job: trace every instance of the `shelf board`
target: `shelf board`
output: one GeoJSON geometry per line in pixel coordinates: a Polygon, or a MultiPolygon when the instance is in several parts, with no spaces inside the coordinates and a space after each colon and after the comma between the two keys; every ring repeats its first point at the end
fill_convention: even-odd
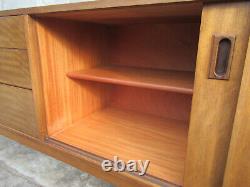
{"type": "Polygon", "coordinates": [[[73,79],[78,79],[94,81],[105,83],[115,84],[145,88],[181,93],[188,94],[193,94],[194,73],[192,72],[177,71],[167,70],[158,70],[141,68],[127,67],[119,66],[115,66],[109,65],[111,66],[104,66],[96,67],[91,69],[68,73],[67,76],[73,79]]]}
{"type": "Polygon", "coordinates": [[[147,171],[147,175],[156,177],[178,185],[183,185],[183,181],[184,164],[186,152],[187,142],[188,126],[186,122],[170,119],[162,118],[151,115],[120,109],[112,107],[108,107],[108,108],[98,111],[80,120],[64,130],[51,136],[51,138],[77,148],[101,157],[112,160],[115,155],[124,161],[133,160],[151,160],[147,171]]]}

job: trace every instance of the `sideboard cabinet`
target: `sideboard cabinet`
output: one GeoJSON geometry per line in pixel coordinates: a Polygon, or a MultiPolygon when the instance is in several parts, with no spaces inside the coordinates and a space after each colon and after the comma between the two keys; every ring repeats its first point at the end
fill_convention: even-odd
{"type": "Polygon", "coordinates": [[[63,161],[119,186],[162,186],[213,187],[222,186],[233,124],[250,32],[250,2],[204,2],[197,0],[153,0],[123,1],[103,0],[100,1],[32,8],[0,12],[0,125],[0,133],[11,138],[63,161]],[[137,172],[104,172],[101,167],[101,162],[105,159],[112,160],[115,155],[124,161],[133,160],[151,160],[147,172],[144,176],[139,176],[137,172]]]}

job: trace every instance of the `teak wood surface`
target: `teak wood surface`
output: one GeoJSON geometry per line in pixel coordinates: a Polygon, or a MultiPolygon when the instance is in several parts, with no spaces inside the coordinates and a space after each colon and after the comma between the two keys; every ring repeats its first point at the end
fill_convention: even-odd
{"type": "Polygon", "coordinates": [[[150,89],[144,89],[132,87],[122,86],[113,86],[111,94],[111,98],[108,104],[115,107],[127,110],[130,110],[143,113],[145,114],[149,114],[160,117],[174,119],[184,121],[188,123],[190,116],[191,107],[192,99],[192,95],[176,93],[176,92],[161,91],[150,89]]]}
{"type": "MultiPolygon", "coordinates": [[[[139,21],[150,22],[155,22],[155,20],[167,21],[170,20],[183,20],[187,19],[188,20],[192,20],[201,15],[202,3],[197,1],[195,2],[173,3],[168,3],[167,6],[163,3],[155,4],[152,6],[147,6],[145,3],[143,9],[141,9],[141,6],[126,6],[122,8],[120,7],[119,9],[110,7],[111,8],[102,9],[96,8],[98,9],[85,10],[70,12],[63,12],[43,14],[35,15],[38,17],[43,17],[56,18],[68,20],[75,20],[77,21],[88,22],[105,24],[109,24],[116,25],[121,23],[121,19],[123,23],[132,24],[139,21]]],[[[143,32],[140,33],[143,34],[143,32]]]]}
{"type": "Polygon", "coordinates": [[[31,136],[38,137],[38,133],[39,134],[35,116],[34,111],[34,105],[32,91],[30,90],[16,87],[2,84],[0,83],[0,117],[0,124],[9,128],[11,128],[22,132],[31,136]]]}
{"type": "Polygon", "coordinates": [[[25,88],[30,89],[32,88],[31,83],[28,55],[26,50],[12,49],[8,49],[0,48],[0,83],[9,84],[7,85],[12,85],[25,88]]]}
{"type": "Polygon", "coordinates": [[[57,140],[86,151],[93,154],[106,159],[112,160],[114,155],[115,155],[126,162],[132,158],[135,160],[150,160],[150,165],[148,169],[147,174],[170,182],[179,185],[183,185],[183,177],[186,148],[188,125],[183,121],[174,120],[157,117],[149,114],[137,113],[133,111],[122,110],[114,107],[109,107],[96,112],[80,120],[71,125],[72,126],[51,136],[51,137],[57,140]]]}
{"type": "Polygon", "coordinates": [[[43,141],[44,141],[47,135],[46,119],[44,102],[44,96],[42,92],[43,87],[42,78],[40,59],[40,54],[38,53],[39,49],[37,35],[36,25],[34,19],[27,15],[25,17],[25,33],[28,52],[29,64],[30,73],[31,75],[32,89],[34,101],[35,106],[34,106],[36,117],[37,127],[39,136],[38,138],[43,141]]]}
{"type": "MultiPolygon", "coordinates": [[[[112,172],[110,173],[105,173],[101,170],[99,162],[87,157],[65,148],[54,144],[44,142],[47,135],[46,121],[46,116],[44,108],[43,93],[40,91],[42,86],[41,75],[41,70],[39,60],[40,62],[40,56],[37,52],[39,49],[36,36],[36,22],[31,18],[27,16],[27,37],[30,61],[32,80],[33,86],[33,92],[36,104],[36,112],[38,116],[38,123],[40,135],[40,140],[30,137],[11,129],[1,126],[1,133],[18,141],[46,153],[72,165],[110,182],[116,185],[123,186],[153,186],[158,186],[156,183],[144,178],[139,178],[126,173],[124,173],[120,176],[121,175],[117,176],[117,174],[112,172]]],[[[169,187],[176,185],[168,184],[169,187]]]]}
{"type": "MultiPolygon", "coordinates": [[[[0,133],[15,140],[55,157],[72,165],[119,186],[169,186],[182,185],[184,180],[184,186],[211,187],[222,185],[222,181],[233,119],[236,105],[246,49],[246,41],[249,34],[249,3],[225,3],[204,5],[197,64],[195,69],[195,60],[199,31],[199,24],[202,8],[202,1],[198,0],[104,0],[100,1],[13,10],[0,12],[0,24],[5,33],[0,33],[1,48],[7,49],[18,48],[24,51],[28,50],[29,68],[31,72],[32,90],[0,84],[0,99],[5,104],[0,106],[0,111],[7,110],[2,115],[4,120],[0,122],[0,133]],[[90,80],[69,79],[65,74],[81,70],[88,71],[98,65],[116,65],[143,68],[153,68],[170,71],[174,70],[196,72],[191,124],[188,145],[185,147],[192,95],[178,93],[173,89],[171,93],[155,89],[155,81],[151,89],[131,87],[120,84],[116,85],[90,80]],[[99,149],[93,150],[93,146],[85,143],[79,133],[93,133],[103,140],[103,134],[93,130],[98,127],[104,130],[112,129],[116,125],[125,130],[124,137],[121,142],[127,144],[133,131],[128,128],[135,129],[138,134],[140,144],[134,143],[132,147],[141,147],[143,152],[132,151],[131,154],[148,157],[156,163],[149,172],[156,177],[148,176],[142,178],[128,173],[106,173],[101,170],[100,162],[94,159],[93,154],[99,154],[98,158],[112,156],[108,148],[116,145],[106,143],[107,147],[96,144],[99,149]],[[217,80],[207,80],[210,49],[210,37],[214,32],[218,33],[236,35],[236,44],[233,59],[230,80],[226,82],[217,82],[217,80]],[[104,122],[114,118],[117,123],[100,126],[96,121],[104,122]],[[164,121],[154,127],[152,120],[157,121],[164,121]],[[176,158],[169,162],[168,157],[171,153],[176,158]],[[133,42],[145,47],[134,47],[133,42]],[[185,176],[183,176],[184,160],[186,169],[185,176]],[[148,137],[152,137],[152,142],[147,144],[148,137]],[[52,141],[48,136],[62,141],[52,141]],[[188,156],[185,162],[186,150],[188,148],[188,156]],[[86,124],[94,127],[84,128],[86,124]],[[160,156],[161,154],[166,155],[162,160],[160,156]],[[161,148],[155,149],[151,144],[161,148]],[[143,133],[137,131],[144,128],[143,133]],[[222,109],[224,115],[219,115],[222,109]],[[28,111],[23,116],[22,111],[28,111]],[[157,141],[165,138],[167,141],[157,141]],[[17,100],[18,106],[13,105],[17,100]],[[125,121],[128,126],[121,124],[125,121]],[[7,29],[10,36],[6,36],[7,29]],[[182,124],[175,124],[176,120],[182,124]],[[148,122],[142,123],[146,118],[148,122]],[[165,45],[167,40],[170,45],[165,45]],[[139,114],[145,117],[141,119],[139,114]]],[[[120,150],[121,158],[130,159],[129,155],[120,150]]],[[[120,77],[116,82],[123,81],[120,77]]],[[[110,138],[117,139],[117,135],[110,138]]]]}
{"type": "MultiPolygon", "coordinates": [[[[44,19],[38,18],[37,23],[38,38],[41,60],[41,66],[43,82],[43,91],[45,95],[46,125],[49,137],[53,137],[61,142],[68,144],[101,157],[106,156],[100,153],[107,153],[105,146],[99,146],[100,151],[96,153],[94,150],[82,146],[80,138],[76,135],[79,144],[71,143],[70,138],[63,138],[59,134],[67,131],[71,126],[76,126],[75,122],[90,115],[96,111],[109,105],[113,105],[119,108],[123,108],[134,111],[138,111],[150,115],[155,115],[155,119],[161,119],[160,116],[166,118],[188,121],[189,117],[191,101],[191,97],[181,94],[176,89],[174,94],[166,94],[159,90],[150,91],[146,89],[142,91],[138,88],[138,90],[120,85],[118,87],[113,85],[100,83],[100,81],[90,81],[74,80],[70,79],[66,76],[68,72],[84,69],[88,71],[92,68],[111,61],[110,59],[109,52],[107,28],[102,25],[93,24],[51,19],[46,18],[44,19]],[[68,30],[62,30],[62,28],[67,25],[68,30]]],[[[167,168],[171,168],[171,164],[166,161],[164,167],[169,174],[161,175],[161,170],[156,167],[152,166],[151,175],[157,178],[161,178],[168,182],[175,183],[180,185],[182,184],[184,160],[176,165],[176,172],[171,173],[167,168]]],[[[131,123],[135,126],[146,126],[146,123],[131,123]]],[[[185,147],[179,156],[185,159],[185,147]]],[[[166,147],[169,147],[165,139],[161,144],[166,147]]],[[[123,153],[120,155],[128,160],[129,156],[123,153]]],[[[149,75],[154,74],[155,70],[149,69],[149,75]]],[[[152,88],[157,87],[157,81],[154,81],[152,88]]],[[[144,159],[144,153],[139,151],[139,155],[144,159]]],[[[127,68],[123,69],[135,71],[134,67],[127,68]]],[[[179,83],[174,79],[173,84],[175,85],[179,83]]],[[[183,74],[192,74],[192,72],[183,72],[183,74]]],[[[122,80],[120,76],[116,76],[117,80],[122,80]]],[[[153,142],[157,144],[157,139],[152,139],[153,142]]],[[[193,66],[193,62],[189,60],[190,66],[193,66]]],[[[189,48],[192,53],[195,47],[189,48]]],[[[92,128],[99,132],[93,124],[92,128]]],[[[180,138],[186,139],[187,137],[182,135],[180,138]]],[[[134,128],[129,128],[131,134],[134,128]]],[[[146,142],[141,142],[143,148],[146,142]]],[[[161,129],[167,134],[168,130],[161,129]]],[[[89,127],[83,125],[82,129],[89,127]]],[[[164,45],[158,45],[164,49],[164,45]]],[[[152,138],[157,134],[151,134],[152,138]]],[[[171,150],[166,149],[167,154],[171,150]]],[[[111,158],[109,153],[106,157],[111,158]]],[[[160,58],[162,63],[166,62],[160,58]]],[[[128,113],[123,116],[130,115],[131,114],[128,113]]],[[[135,146],[138,150],[140,146],[135,146]]],[[[152,160],[154,156],[149,156],[152,160]]],[[[170,69],[169,71],[173,74],[171,71],[176,72],[170,69]]],[[[115,138],[119,139],[118,134],[115,138]]],[[[180,51],[184,51],[181,47],[180,51]]],[[[184,53],[180,52],[180,56],[184,53]]],[[[171,68],[175,67],[175,63],[171,68]]],[[[100,73],[98,75],[104,77],[100,73]]],[[[157,155],[155,152],[151,154],[157,155]]],[[[185,45],[178,45],[184,47],[185,45]]]]}
{"type": "Polygon", "coordinates": [[[240,2],[238,3],[216,4],[206,5],[203,9],[199,44],[193,98],[189,133],[187,157],[185,167],[184,186],[189,187],[222,187],[224,173],[228,152],[229,145],[237,102],[244,64],[250,30],[250,2],[240,2]],[[235,47],[233,53],[233,58],[229,80],[217,80],[208,78],[211,56],[212,37],[214,34],[225,35],[231,35],[236,36],[235,47]]]}
{"type": "Polygon", "coordinates": [[[26,44],[25,35],[25,27],[24,16],[13,16],[9,17],[0,17],[0,48],[4,48],[25,49],[27,48],[26,44]]]}
{"type": "MultiPolygon", "coordinates": [[[[119,65],[124,66],[143,68],[165,70],[172,70],[194,72],[198,45],[200,23],[199,14],[198,15],[198,19],[190,20],[175,19],[171,20],[163,20],[160,18],[154,19],[154,22],[147,20],[151,20],[146,15],[143,20],[133,19],[133,23],[128,24],[126,20],[122,19],[120,20],[119,24],[114,25],[109,23],[106,38],[107,36],[108,44],[108,50],[106,51],[107,57],[105,64],[119,65]]],[[[142,11],[145,7],[141,7],[142,11]]],[[[189,16],[185,17],[189,19],[189,16]]]]}
{"type": "Polygon", "coordinates": [[[134,68],[118,66],[100,66],[92,69],[67,73],[68,77],[81,80],[87,80],[113,84],[131,86],[145,88],[174,92],[178,93],[193,94],[193,89],[194,75],[192,72],[188,72],[160,70],[149,70],[142,68],[134,68]]]}
{"type": "Polygon", "coordinates": [[[110,88],[103,85],[93,85],[89,83],[85,84],[70,79],[65,75],[69,72],[90,67],[95,66],[103,61],[104,50],[105,46],[105,39],[104,35],[105,31],[101,26],[89,25],[82,26],[75,22],[64,22],[52,20],[44,20],[36,23],[38,36],[39,46],[41,58],[41,65],[43,89],[45,101],[46,117],[46,125],[48,130],[48,134],[50,135],[72,124],[76,120],[81,118],[102,107],[108,101],[108,92],[110,88]],[[65,27],[68,29],[61,29],[65,27]],[[86,37],[82,37],[83,34],[86,37]]]}
{"type": "Polygon", "coordinates": [[[238,104],[234,122],[232,135],[227,163],[224,180],[223,187],[247,186],[250,186],[250,159],[249,161],[250,155],[250,118],[250,82],[250,39],[249,37],[248,49],[246,57],[242,80],[241,84],[238,104]]]}
{"type": "MultiPolygon", "coordinates": [[[[54,5],[45,6],[41,7],[25,8],[13,10],[8,10],[2,11],[0,12],[0,16],[24,15],[34,15],[41,14],[54,13],[76,11],[99,9],[105,9],[121,7],[120,8],[130,7],[134,7],[142,5],[143,6],[158,5],[185,4],[190,4],[188,3],[194,4],[194,3],[200,6],[202,5],[203,0],[118,0],[120,1],[114,0],[97,0],[99,1],[94,1],[77,3],[54,5]]],[[[206,0],[209,1],[221,1],[219,0],[206,0]]]]}

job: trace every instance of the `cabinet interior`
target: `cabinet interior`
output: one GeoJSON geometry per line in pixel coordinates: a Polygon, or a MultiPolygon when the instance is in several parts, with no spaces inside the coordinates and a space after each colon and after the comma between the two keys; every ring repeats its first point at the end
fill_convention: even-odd
{"type": "Polygon", "coordinates": [[[176,9],[171,8],[172,4],[163,6],[126,8],[51,14],[36,17],[36,27],[40,50],[41,66],[46,115],[46,125],[48,137],[99,157],[112,160],[114,155],[125,161],[132,160],[150,160],[147,176],[178,185],[183,185],[183,176],[186,151],[189,119],[191,108],[196,57],[199,33],[201,8],[199,4],[185,3],[181,5],[175,4],[176,9]]]}

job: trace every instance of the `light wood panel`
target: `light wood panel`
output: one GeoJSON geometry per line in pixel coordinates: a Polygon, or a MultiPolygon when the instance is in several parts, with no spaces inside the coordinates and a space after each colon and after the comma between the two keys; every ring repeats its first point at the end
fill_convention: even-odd
{"type": "Polygon", "coordinates": [[[39,135],[40,140],[45,140],[46,135],[47,137],[46,117],[45,108],[45,104],[43,90],[42,74],[40,56],[38,42],[36,26],[36,24],[35,20],[31,17],[27,15],[26,15],[24,19],[25,19],[25,28],[26,38],[28,53],[30,72],[31,76],[32,90],[34,100],[36,117],[37,123],[37,127],[39,135]]]}
{"type": "MultiPolygon", "coordinates": [[[[0,11],[0,16],[18,15],[25,14],[42,14],[55,12],[76,11],[85,10],[102,9],[106,8],[123,7],[133,7],[141,5],[162,5],[167,4],[165,5],[177,4],[181,4],[196,3],[198,7],[202,5],[202,0],[118,0],[120,1],[114,0],[102,0],[100,1],[95,1],[85,2],[57,5],[52,5],[40,7],[25,8],[14,10],[10,10],[0,11]]],[[[209,1],[220,1],[218,0],[206,0],[209,1]]]]}
{"type": "Polygon", "coordinates": [[[4,48],[0,49],[0,82],[6,84],[13,85],[25,88],[31,89],[31,83],[29,67],[29,62],[27,52],[26,50],[10,49],[2,49],[4,48]]]}
{"type": "Polygon", "coordinates": [[[110,103],[109,105],[117,107],[124,109],[140,112],[147,114],[151,114],[157,116],[185,121],[188,123],[190,116],[192,97],[192,95],[182,94],[175,93],[155,90],[136,88],[123,86],[116,86],[112,89],[110,103]]]}
{"type": "Polygon", "coordinates": [[[36,120],[34,110],[34,104],[31,90],[24,89],[6,85],[0,84],[0,112],[0,123],[5,126],[22,132],[31,136],[36,137],[38,136],[38,133],[36,124],[36,120]]]}
{"type": "Polygon", "coordinates": [[[250,159],[249,161],[250,155],[250,125],[249,127],[250,121],[250,86],[249,88],[250,82],[250,40],[249,38],[248,49],[244,69],[243,76],[241,84],[239,98],[234,123],[231,141],[230,144],[229,155],[227,161],[227,163],[224,180],[223,187],[247,186],[250,186],[250,159]]]}
{"type": "Polygon", "coordinates": [[[136,113],[132,111],[120,110],[117,108],[107,108],[102,111],[96,112],[75,123],[70,127],[52,136],[55,139],[99,156],[112,160],[114,155],[118,155],[120,159],[127,161],[132,159],[137,160],[150,160],[150,163],[147,174],[155,176],[178,185],[182,185],[187,135],[187,126],[184,122],[162,118],[155,117],[151,115],[147,115],[140,113],[136,113]]]}
{"type": "Polygon", "coordinates": [[[47,14],[41,14],[37,16],[42,17],[48,17],[64,19],[81,21],[98,23],[107,24],[120,24],[127,23],[125,24],[136,22],[148,22],[154,20],[154,21],[161,20],[168,20],[174,18],[183,18],[181,19],[189,18],[193,19],[194,18],[200,17],[202,8],[201,2],[184,2],[182,3],[175,3],[157,4],[153,6],[136,6],[120,8],[99,9],[78,11],[70,12],[63,12],[47,14]]]}
{"type": "Polygon", "coordinates": [[[153,89],[174,92],[178,93],[193,94],[193,88],[194,74],[191,72],[171,71],[157,70],[151,69],[139,68],[116,66],[112,66],[101,66],[81,71],[67,73],[68,77],[75,79],[83,80],[87,80],[106,83],[121,85],[153,89]]]}
{"type": "Polygon", "coordinates": [[[234,118],[244,63],[250,29],[249,19],[250,15],[250,2],[239,2],[237,3],[213,4],[206,5],[203,10],[199,45],[197,61],[196,73],[193,99],[190,125],[187,155],[184,187],[221,187],[222,185],[229,144],[232,130],[232,126],[234,118]],[[212,38],[213,34],[228,35],[236,36],[235,48],[234,51],[230,76],[230,80],[220,80],[208,79],[209,66],[211,54],[212,38]]]}
{"type": "Polygon", "coordinates": [[[194,71],[195,67],[196,57],[198,45],[199,31],[200,22],[189,23],[191,22],[171,23],[165,22],[161,24],[154,23],[148,24],[136,24],[113,27],[110,28],[109,39],[110,52],[109,53],[109,59],[108,63],[118,65],[147,68],[172,70],[187,71],[194,71]]]}
{"type": "Polygon", "coordinates": [[[24,20],[24,16],[12,16],[10,17],[1,17],[0,20],[0,47],[3,48],[12,48],[25,49],[27,48],[25,40],[24,20]]]}
{"type": "Polygon", "coordinates": [[[69,72],[81,69],[86,69],[101,63],[105,60],[106,39],[105,35],[106,31],[105,27],[91,24],[81,24],[50,19],[51,20],[40,20],[37,24],[37,29],[41,60],[41,64],[43,83],[43,89],[45,101],[46,117],[46,121],[49,135],[69,125],[74,121],[79,119],[101,107],[108,101],[108,93],[109,88],[103,85],[99,85],[87,83],[83,83],[69,79],[66,75],[69,72]]]}

